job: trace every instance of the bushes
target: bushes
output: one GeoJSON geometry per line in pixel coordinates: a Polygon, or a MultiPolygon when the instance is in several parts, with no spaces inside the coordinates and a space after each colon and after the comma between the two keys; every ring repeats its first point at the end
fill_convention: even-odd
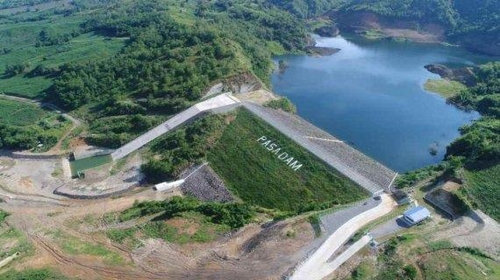
{"type": "Polygon", "coordinates": [[[416,279],[418,273],[416,268],[412,265],[408,265],[410,264],[403,266],[403,272],[406,277],[411,280],[416,279]]]}
{"type": "Polygon", "coordinates": [[[0,209],[0,224],[4,222],[7,216],[8,217],[9,215],[10,214],[0,209]]]}
{"type": "Polygon", "coordinates": [[[197,212],[207,217],[211,223],[228,226],[233,229],[239,228],[249,223],[255,214],[255,210],[246,204],[240,203],[229,203],[225,204],[212,202],[208,203],[201,202],[194,198],[188,197],[179,197],[175,196],[171,200],[159,201],[150,201],[137,203],[132,207],[122,212],[119,218],[121,221],[125,221],[149,215],[162,213],[160,220],[161,219],[168,219],[186,212],[197,212]]]}
{"type": "Polygon", "coordinates": [[[265,106],[276,109],[280,109],[286,112],[295,113],[297,112],[297,108],[296,107],[288,98],[284,97],[277,100],[272,100],[263,105],[265,106]]]}
{"type": "Polygon", "coordinates": [[[207,153],[210,149],[218,140],[226,125],[224,121],[224,116],[216,115],[210,115],[198,120],[186,127],[180,129],[153,142],[150,151],[158,155],[156,159],[154,157],[141,166],[142,170],[146,175],[148,181],[152,183],[156,183],[168,180],[173,178],[185,168],[204,159],[207,153]]]}
{"type": "Polygon", "coordinates": [[[0,278],[6,280],[62,280],[67,278],[63,276],[59,273],[57,273],[50,269],[27,269],[20,271],[10,270],[2,274],[0,274],[0,278]]]}
{"type": "Polygon", "coordinates": [[[461,136],[448,146],[446,157],[459,155],[467,158],[467,164],[479,160],[500,160],[500,93],[500,62],[495,62],[486,64],[474,70],[476,76],[477,82],[476,86],[470,88],[456,96],[450,99],[450,101],[460,106],[473,108],[477,110],[486,116],[469,126],[465,126],[460,129],[461,136]]]}

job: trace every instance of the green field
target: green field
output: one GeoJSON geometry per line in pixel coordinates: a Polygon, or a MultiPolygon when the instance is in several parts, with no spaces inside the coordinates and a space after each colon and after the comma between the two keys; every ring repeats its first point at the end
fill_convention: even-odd
{"type": "Polygon", "coordinates": [[[69,235],[60,231],[61,230],[56,230],[51,233],[54,239],[58,244],[64,252],[73,255],[86,255],[95,256],[99,257],[103,259],[104,263],[111,265],[124,265],[125,261],[123,257],[119,254],[106,248],[106,247],[100,244],[88,242],[74,236],[69,235]]]}
{"type": "Polygon", "coordinates": [[[424,89],[428,91],[437,93],[442,96],[442,97],[447,98],[454,96],[461,92],[461,91],[466,89],[466,86],[456,81],[452,81],[444,79],[428,79],[424,85],[424,89]]]}
{"type": "Polygon", "coordinates": [[[336,204],[343,204],[359,200],[366,197],[366,193],[357,185],[325,164],[266,123],[245,110],[240,110],[237,114],[236,119],[230,123],[215,146],[208,154],[208,160],[213,168],[223,179],[232,192],[248,203],[287,211],[302,211],[312,209],[322,204],[326,207],[330,207],[336,204]],[[262,135],[274,140],[285,151],[304,165],[296,171],[257,142],[262,135]]]}
{"type": "Polygon", "coordinates": [[[424,279],[435,280],[472,279],[499,279],[496,277],[500,277],[500,266],[495,261],[478,256],[474,256],[464,252],[458,252],[451,250],[443,250],[435,252],[426,255],[425,261],[421,263],[420,268],[423,273],[424,279]]]}
{"type": "Polygon", "coordinates": [[[464,174],[465,180],[465,187],[463,190],[471,202],[480,209],[496,220],[500,221],[500,164],[495,164],[495,165],[480,169],[469,170],[465,170],[464,174]]]}
{"type": "Polygon", "coordinates": [[[48,112],[42,109],[35,105],[14,101],[3,99],[0,98],[0,123],[9,125],[13,125],[20,126],[33,124],[47,116],[48,112]]]}
{"type": "MultiPolygon", "coordinates": [[[[32,254],[34,249],[31,244],[22,232],[14,228],[0,226],[0,260],[1,260],[14,254],[17,252],[21,253],[21,256],[24,256],[32,254]]],[[[0,215],[2,212],[0,209],[0,215]]]]}

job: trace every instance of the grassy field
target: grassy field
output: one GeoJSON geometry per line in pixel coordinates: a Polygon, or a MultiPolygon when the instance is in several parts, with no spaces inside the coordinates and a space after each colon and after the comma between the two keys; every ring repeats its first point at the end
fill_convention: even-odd
{"type": "Polygon", "coordinates": [[[69,254],[74,255],[85,255],[96,256],[102,258],[104,262],[109,265],[124,265],[125,261],[122,256],[115,252],[109,250],[105,247],[99,244],[83,241],[76,237],[65,234],[58,230],[57,230],[53,232],[52,231],[52,235],[59,245],[63,251],[69,254]]]}
{"type": "Polygon", "coordinates": [[[216,145],[208,154],[208,160],[213,168],[223,179],[232,192],[241,198],[245,202],[269,208],[274,208],[287,211],[298,211],[312,205],[325,203],[330,207],[334,204],[342,204],[351,202],[361,199],[366,196],[363,190],[347,178],[327,166],[308,152],[264,122],[245,110],[240,110],[237,114],[236,118],[226,129],[216,145]],[[273,139],[285,151],[303,164],[303,167],[295,171],[256,141],[260,136],[265,136],[269,139],[273,139]]]}
{"type": "MultiPolygon", "coordinates": [[[[426,239],[417,232],[414,234],[405,234],[399,235],[388,240],[382,247],[383,248],[376,259],[368,257],[363,260],[353,271],[349,279],[358,280],[363,280],[374,279],[378,280],[393,279],[420,279],[443,280],[468,279],[499,279],[500,273],[500,264],[482,253],[478,250],[466,247],[456,247],[446,240],[442,240],[430,242],[425,240],[426,239]]],[[[365,249],[366,253],[370,249],[365,249]]]]}
{"type": "Polygon", "coordinates": [[[424,85],[424,89],[427,91],[438,93],[440,95],[445,98],[453,97],[461,91],[466,89],[466,86],[460,83],[461,82],[447,80],[443,79],[428,79],[424,85]]]}
{"type": "MultiPolygon", "coordinates": [[[[41,269],[27,269],[19,271],[14,270],[10,270],[4,273],[0,274],[0,279],[13,280],[63,280],[68,279],[58,272],[57,272],[50,268],[45,268],[41,269]]],[[[71,278],[74,279],[76,278],[71,278]]]]}
{"type": "Polygon", "coordinates": [[[32,124],[44,118],[50,113],[42,109],[35,105],[25,103],[2,99],[0,99],[0,123],[4,124],[20,126],[32,124]]]}
{"type": "Polygon", "coordinates": [[[426,255],[421,265],[421,270],[423,273],[423,279],[436,280],[469,279],[499,279],[496,277],[500,277],[500,265],[492,260],[477,256],[474,256],[465,252],[458,252],[454,250],[441,250],[426,255]],[[487,273],[486,277],[482,272],[487,273]]]}
{"type": "Polygon", "coordinates": [[[6,227],[0,227],[0,260],[7,257],[11,256],[17,252],[21,253],[21,257],[29,255],[33,252],[33,248],[25,236],[18,230],[14,228],[6,227]]]}
{"type": "Polygon", "coordinates": [[[107,236],[113,241],[134,248],[140,244],[139,238],[159,238],[171,243],[182,245],[192,243],[201,243],[213,241],[223,233],[229,232],[231,230],[230,226],[211,223],[207,217],[199,213],[190,211],[181,213],[177,216],[163,221],[151,221],[143,225],[125,229],[111,229],[106,232],[107,236]]]}
{"type": "Polygon", "coordinates": [[[465,182],[463,190],[472,204],[477,207],[496,220],[500,222],[500,164],[496,164],[482,169],[472,169],[464,171],[465,182]]]}

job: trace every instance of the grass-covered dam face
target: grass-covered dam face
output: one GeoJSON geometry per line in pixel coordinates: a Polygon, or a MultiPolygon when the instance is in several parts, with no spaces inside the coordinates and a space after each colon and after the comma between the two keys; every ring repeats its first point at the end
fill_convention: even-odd
{"type": "Polygon", "coordinates": [[[208,160],[213,168],[223,179],[232,192],[246,202],[268,208],[274,208],[286,211],[303,211],[320,207],[329,207],[336,204],[343,204],[359,200],[368,194],[356,184],[335,170],[325,164],[303,148],[245,109],[239,109],[236,114],[236,118],[227,126],[222,135],[213,148],[208,152],[208,160]]]}

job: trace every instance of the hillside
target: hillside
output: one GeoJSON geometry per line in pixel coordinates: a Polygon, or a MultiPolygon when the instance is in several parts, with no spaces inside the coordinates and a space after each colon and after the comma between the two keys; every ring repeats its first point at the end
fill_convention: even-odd
{"type": "Polygon", "coordinates": [[[309,1],[301,0],[288,1],[272,0],[270,2],[300,17],[311,18],[322,16],[330,17],[336,25],[340,27],[341,31],[358,32],[364,32],[378,29],[382,24],[389,28],[398,28],[411,29],[426,33],[437,33],[441,28],[444,32],[442,39],[455,44],[459,44],[473,51],[494,55],[500,55],[500,28],[497,22],[500,15],[500,1],[496,0],[485,1],[479,0],[457,0],[453,1],[447,0],[427,0],[423,1],[411,0],[394,1],[390,0],[332,0],[328,1],[322,0],[309,1]]]}
{"type": "MultiPolygon", "coordinates": [[[[1,75],[0,92],[41,99],[54,103],[88,122],[92,123],[84,137],[88,143],[111,148],[117,147],[200,99],[209,86],[221,80],[249,76],[267,85],[272,67],[271,54],[297,51],[305,46],[307,37],[302,23],[291,15],[276,8],[245,1],[232,2],[218,1],[203,3],[196,1],[169,1],[159,0],[146,2],[109,0],[105,1],[81,0],[72,2],[60,1],[13,1],[0,12],[0,71],[1,75]]],[[[10,145],[14,150],[34,147],[10,145]]],[[[32,132],[26,142],[36,142],[32,132]]]]}
{"type": "Polygon", "coordinates": [[[0,279],[285,279],[335,232],[345,235],[334,240],[341,247],[328,251],[333,262],[373,229],[376,241],[357,253],[332,276],[336,279],[499,279],[500,225],[489,217],[500,221],[500,62],[470,69],[475,82],[454,92],[448,101],[465,110],[478,110],[482,118],[460,129],[461,135],[447,149],[446,159],[440,164],[405,175],[401,181],[418,204],[428,206],[431,218],[411,228],[398,219],[408,206],[397,207],[385,190],[391,190],[397,174],[358,152],[345,143],[297,118],[295,105],[270,93],[274,54],[305,54],[312,41],[308,33],[322,26],[379,38],[397,38],[385,32],[389,29],[402,29],[432,36],[428,41],[457,43],[477,52],[500,54],[499,37],[500,0],[165,0],[0,0],[0,279]],[[235,92],[247,109],[201,114],[188,119],[182,127],[162,123],[195,104],[220,96],[216,89],[235,92]],[[452,182],[456,198],[486,213],[472,211],[452,222],[422,199],[428,190],[452,182]],[[100,154],[103,148],[115,149],[161,123],[162,131],[122,159],[100,154]],[[257,100],[287,125],[280,126],[248,109],[248,100],[257,100]],[[365,214],[384,204],[392,212],[378,220],[365,214]],[[382,186],[371,193],[361,188],[360,179],[382,186]],[[71,165],[99,166],[85,169],[86,174],[71,174],[71,165]],[[162,191],[154,184],[175,182],[183,185],[162,191]],[[335,164],[320,158],[330,152],[335,164]],[[253,91],[254,86],[264,89],[245,95],[237,91],[253,91]],[[74,196],[61,195],[64,188],[71,190],[74,196]]]}

